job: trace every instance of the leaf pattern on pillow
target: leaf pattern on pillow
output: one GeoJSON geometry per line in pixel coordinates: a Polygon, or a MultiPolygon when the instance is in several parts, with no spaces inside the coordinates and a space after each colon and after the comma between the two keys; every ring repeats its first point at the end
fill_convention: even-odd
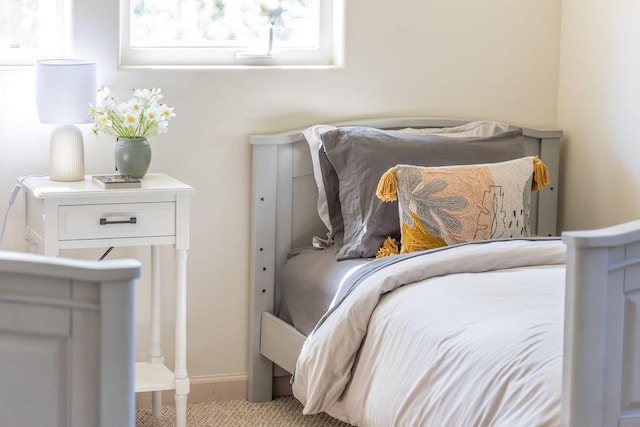
{"type": "Polygon", "coordinates": [[[440,236],[439,230],[442,226],[457,233],[462,232],[462,224],[451,212],[461,211],[467,207],[468,201],[462,196],[448,196],[438,197],[437,194],[443,192],[447,187],[447,181],[437,179],[426,183],[419,183],[416,188],[412,193],[409,209],[417,214],[418,218],[424,218],[425,228],[433,235],[440,236]]]}
{"type": "Polygon", "coordinates": [[[431,234],[425,228],[417,215],[413,212],[409,212],[412,222],[411,224],[407,223],[403,223],[401,226],[402,244],[402,253],[412,252],[422,250],[431,249],[448,245],[442,237],[431,234]]]}

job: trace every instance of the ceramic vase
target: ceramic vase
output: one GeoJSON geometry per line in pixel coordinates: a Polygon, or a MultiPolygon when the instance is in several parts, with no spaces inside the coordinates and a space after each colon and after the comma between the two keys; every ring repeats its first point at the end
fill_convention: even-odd
{"type": "Polygon", "coordinates": [[[151,160],[151,148],[147,138],[126,138],[118,137],[115,147],[114,154],[115,163],[117,172],[122,175],[127,175],[136,178],[143,178],[149,167],[151,160]]]}

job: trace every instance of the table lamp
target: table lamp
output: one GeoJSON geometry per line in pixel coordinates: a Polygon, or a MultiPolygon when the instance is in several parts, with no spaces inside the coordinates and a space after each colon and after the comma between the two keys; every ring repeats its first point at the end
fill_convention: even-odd
{"type": "Polygon", "coordinates": [[[52,131],[50,142],[49,173],[50,179],[54,181],[79,181],[84,180],[84,148],[82,132],[75,124],[89,123],[93,121],[89,113],[89,103],[95,104],[96,98],[97,81],[96,74],[97,67],[95,62],[72,59],[49,59],[37,61],[35,66],[36,76],[36,105],[39,118],[41,123],[51,123],[60,125],[52,131]]]}

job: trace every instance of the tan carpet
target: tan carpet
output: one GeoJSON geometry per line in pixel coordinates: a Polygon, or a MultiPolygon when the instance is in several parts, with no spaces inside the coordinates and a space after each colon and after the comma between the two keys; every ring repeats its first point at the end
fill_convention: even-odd
{"type": "MultiPolygon", "coordinates": [[[[345,427],[349,425],[323,414],[311,415],[306,416],[302,415],[302,406],[294,397],[282,397],[269,402],[253,403],[241,400],[208,402],[189,404],[187,411],[187,426],[192,427],[216,427],[220,426],[229,427],[317,427],[326,426],[345,427]]],[[[150,408],[142,408],[137,410],[136,427],[175,427],[175,411],[173,406],[164,406],[162,412],[162,418],[156,419],[152,416],[150,408]]]]}

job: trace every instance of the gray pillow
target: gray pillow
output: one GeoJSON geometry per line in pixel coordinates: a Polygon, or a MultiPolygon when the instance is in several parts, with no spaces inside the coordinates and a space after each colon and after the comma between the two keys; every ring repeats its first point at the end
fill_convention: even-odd
{"type": "Polygon", "coordinates": [[[388,235],[400,242],[400,221],[396,202],[381,202],[375,195],[377,184],[383,173],[397,164],[407,164],[421,166],[444,166],[499,162],[524,157],[524,142],[521,129],[516,128],[488,137],[453,138],[445,136],[404,134],[396,131],[388,131],[365,127],[342,127],[322,134],[322,147],[319,153],[320,167],[327,197],[328,209],[335,240],[338,259],[373,257],[388,235]]]}

